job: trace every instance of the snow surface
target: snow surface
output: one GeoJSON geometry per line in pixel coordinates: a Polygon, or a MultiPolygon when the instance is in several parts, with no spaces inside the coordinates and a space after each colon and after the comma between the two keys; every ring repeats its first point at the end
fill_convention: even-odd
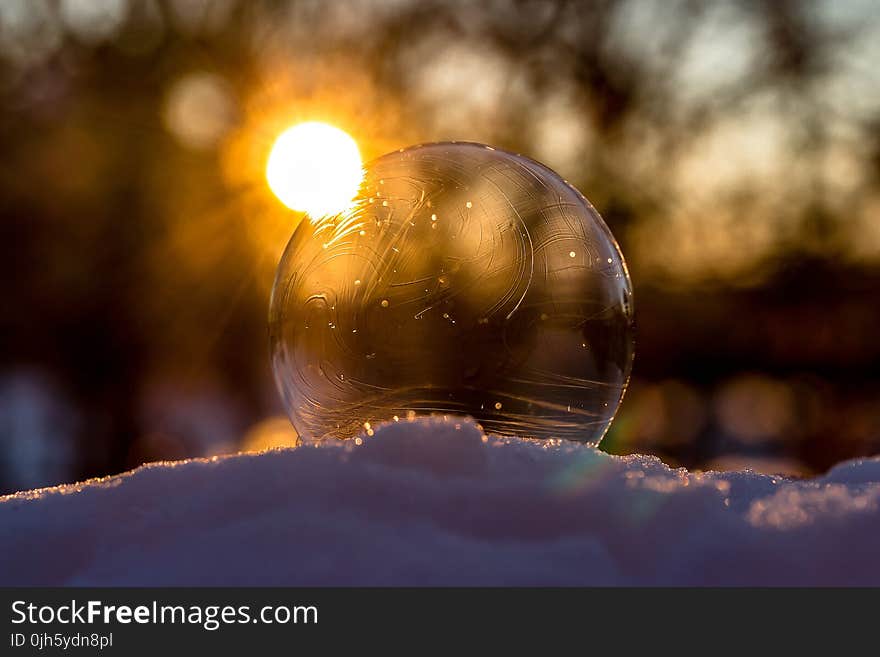
{"type": "Polygon", "coordinates": [[[389,585],[880,584],[880,458],[852,460],[813,480],[797,481],[750,472],[700,473],[671,469],[652,456],[615,457],[582,445],[487,437],[470,421],[438,418],[385,425],[357,446],[351,442],[144,466],[124,475],[0,497],[0,585],[389,585]]]}

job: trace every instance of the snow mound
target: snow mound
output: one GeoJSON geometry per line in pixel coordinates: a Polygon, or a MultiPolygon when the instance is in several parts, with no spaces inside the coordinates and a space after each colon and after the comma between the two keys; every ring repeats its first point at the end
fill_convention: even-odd
{"type": "Polygon", "coordinates": [[[435,418],[381,426],[358,447],[351,442],[146,466],[120,476],[0,497],[0,585],[690,585],[880,585],[880,458],[849,461],[819,478],[800,482],[751,472],[699,473],[669,468],[653,456],[615,457],[582,445],[488,437],[471,421],[435,418]]]}

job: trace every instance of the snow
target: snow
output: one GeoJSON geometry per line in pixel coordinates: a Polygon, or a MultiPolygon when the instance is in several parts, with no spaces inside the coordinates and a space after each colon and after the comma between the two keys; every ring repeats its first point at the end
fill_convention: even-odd
{"type": "Polygon", "coordinates": [[[356,446],[353,441],[224,457],[147,465],[126,474],[83,483],[24,492],[0,499],[0,584],[9,585],[710,585],[880,585],[880,458],[852,460],[813,480],[791,480],[747,471],[702,473],[670,468],[650,456],[612,456],[582,445],[484,436],[478,426],[466,420],[437,418],[387,424],[356,446]]]}

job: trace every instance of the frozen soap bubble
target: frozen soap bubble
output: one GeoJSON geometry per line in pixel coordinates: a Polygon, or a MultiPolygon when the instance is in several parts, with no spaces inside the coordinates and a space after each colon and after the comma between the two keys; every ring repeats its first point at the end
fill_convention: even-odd
{"type": "Polygon", "coordinates": [[[624,259],[606,224],[585,198],[550,169],[530,159],[475,143],[436,143],[389,153],[367,165],[361,190],[350,209],[338,215],[302,220],[289,243],[278,268],[270,309],[270,338],[274,373],[291,420],[303,439],[349,438],[377,422],[408,419],[417,414],[446,413],[473,416],[487,432],[533,438],[560,438],[597,444],[609,427],[626,388],[633,356],[632,291],[624,259]]]}

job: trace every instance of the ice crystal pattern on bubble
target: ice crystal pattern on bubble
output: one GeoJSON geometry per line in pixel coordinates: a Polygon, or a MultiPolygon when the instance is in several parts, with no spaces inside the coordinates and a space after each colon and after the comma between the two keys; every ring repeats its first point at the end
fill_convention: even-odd
{"type": "Polygon", "coordinates": [[[625,391],[633,356],[632,291],[626,266],[615,240],[597,212],[581,194],[547,167],[527,158],[475,143],[442,143],[417,146],[383,156],[367,165],[363,185],[351,208],[341,214],[302,221],[289,242],[278,269],[270,309],[270,343],[275,377],[291,420],[304,439],[352,438],[366,425],[419,414],[442,413],[474,416],[487,432],[537,438],[561,438],[597,444],[609,426],[625,391]]]}

